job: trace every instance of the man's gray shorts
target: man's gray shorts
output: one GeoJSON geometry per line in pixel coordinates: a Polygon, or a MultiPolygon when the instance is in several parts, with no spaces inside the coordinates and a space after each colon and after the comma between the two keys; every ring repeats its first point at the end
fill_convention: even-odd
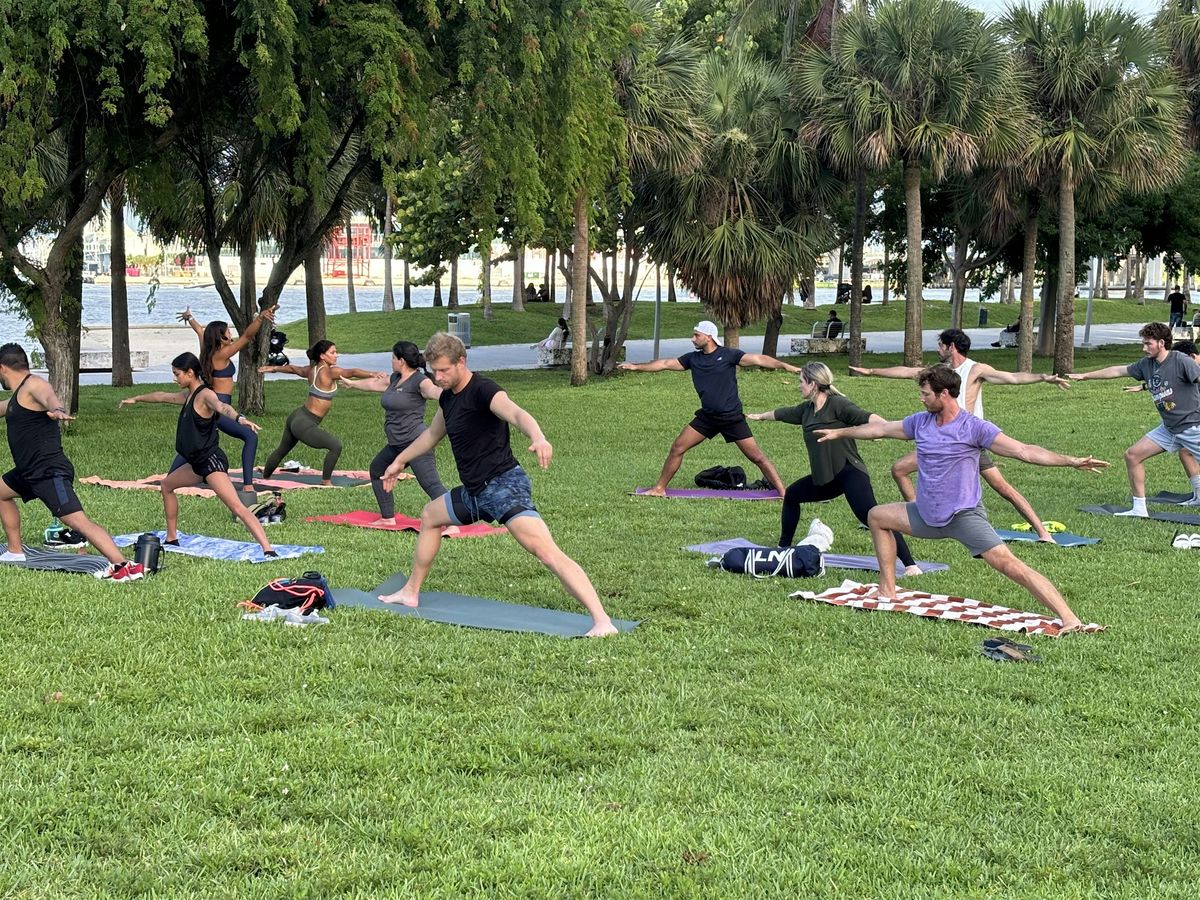
{"type": "Polygon", "coordinates": [[[929,539],[953,539],[964,545],[974,557],[978,557],[989,550],[1004,543],[990,524],[986,511],[982,505],[956,513],[946,525],[934,526],[927,524],[920,515],[916,503],[907,503],[906,507],[912,536],[929,539]]]}

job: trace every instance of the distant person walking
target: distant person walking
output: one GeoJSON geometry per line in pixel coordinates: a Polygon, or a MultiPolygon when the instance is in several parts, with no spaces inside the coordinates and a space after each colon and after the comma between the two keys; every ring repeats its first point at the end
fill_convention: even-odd
{"type": "Polygon", "coordinates": [[[1176,284],[1172,293],[1167,296],[1167,301],[1169,305],[1169,320],[1168,324],[1170,328],[1182,327],[1184,317],[1188,305],[1186,296],[1181,291],[1180,285],[1176,284]]]}

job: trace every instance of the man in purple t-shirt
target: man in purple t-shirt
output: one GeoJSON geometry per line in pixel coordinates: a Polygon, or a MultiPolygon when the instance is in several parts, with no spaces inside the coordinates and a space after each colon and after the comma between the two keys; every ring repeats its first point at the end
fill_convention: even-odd
{"type": "Polygon", "coordinates": [[[1077,630],[1083,625],[1054,586],[1045,578],[1016,557],[991,527],[981,501],[979,477],[979,453],[984,450],[1038,465],[1071,467],[1097,472],[1109,464],[1089,457],[1069,457],[1006,437],[997,426],[965,411],[956,403],[962,380],[952,369],[940,366],[923,370],[918,377],[921,400],[927,412],[914,414],[899,422],[885,422],[816,432],[819,440],[896,438],[915,441],[919,479],[915,503],[897,503],[875,506],[867,517],[880,567],[879,598],[894,599],[896,547],[893,531],[923,538],[953,538],[1002,574],[1027,589],[1033,597],[1053,611],[1063,623],[1062,633],[1077,630]]]}

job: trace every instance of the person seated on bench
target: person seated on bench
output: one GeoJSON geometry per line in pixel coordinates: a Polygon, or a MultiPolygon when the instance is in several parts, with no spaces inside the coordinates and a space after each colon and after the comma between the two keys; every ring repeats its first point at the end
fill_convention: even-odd
{"type": "Polygon", "coordinates": [[[825,337],[828,339],[834,339],[839,337],[844,323],[838,316],[836,310],[830,310],[826,325],[825,337]]]}

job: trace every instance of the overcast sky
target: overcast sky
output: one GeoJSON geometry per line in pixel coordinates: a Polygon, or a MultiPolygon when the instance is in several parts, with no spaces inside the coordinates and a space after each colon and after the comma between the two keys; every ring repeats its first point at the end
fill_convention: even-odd
{"type": "MultiPolygon", "coordinates": [[[[1160,5],[1156,0],[1118,0],[1114,0],[1107,4],[1098,0],[1088,0],[1088,6],[1113,5],[1120,5],[1136,13],[1144,19],[1151,19],[1160,5]]],[[[999,16],[1011,4],[1002,0],[971,0],[972,4],[994,16],[999,16]]],[[[1040,5],[1036,2],[1026,1],[1024,5],[1040,5]]]]}

